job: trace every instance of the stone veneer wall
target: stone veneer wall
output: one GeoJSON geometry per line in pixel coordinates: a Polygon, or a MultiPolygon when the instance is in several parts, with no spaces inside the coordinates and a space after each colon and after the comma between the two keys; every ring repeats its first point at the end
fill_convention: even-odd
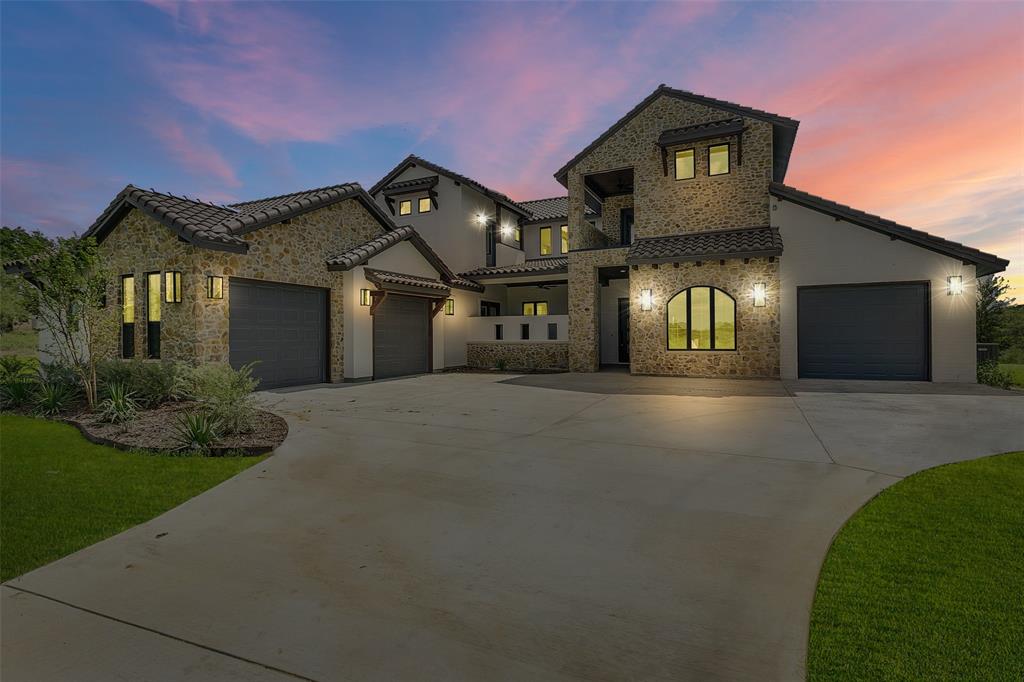
{"type": "Polygon", "coordinates": [[[569,368],[576,372],[596,372],[600,365],[599,334],[600,288],[597,277],[597,267],[624,265],[628,247],[618,247],[570,252],[568,277],[569,289],[569,368]]]}
{"type": "Polygon", "coordinates": [[[671,263],[661,264],[656,268],[648,263],[630,271],[630,295],[632,301],[638,301],[642,289],[652,289],[653,307],[652,311],[641,311],[637,305],[631,308],[630,332],[631,372],[637,374],[676,375],[703,377],[778,377],[780,373],[779,261],[769,262],[769,258],[753,258],[746,264],[740,259],[705,262],[701,265],[691,262],[680,262],[678,269],[671,263]],[[736,351],[701,351],[667,350],[667,302],[675,294],[689,286],[714,286],[730,294],[736,301],[736,351]],[[765,282],[767,291],[766,305],[760,308],[752,306],[752,290],[755,282],[765,282]]]}
{"type": "MultiPolygon", "coordinates": [[[[736,117],[733,113],[662,95],[617,132],[569,169],[568,176],[570,233],[583,226],[583,175],[626,167],[634,168],[635,237],[644,237],[675,234],[684,232],[764,225],[769,224],[769,202],[768,187],[772,171],[772,125],[749,117],[744,119],[747,127],[742,140],[742,165],[738,163],[736,136],[702,141],[668,149],[668,175],[663,174],[660,149],[654,144],[663,130],[736,117]],[[731,160],[729,174],[711,177],[707,175],[708,146],[729,141],[731,160]],[[674,180],[674,150],[695,148],[696,177],[688,180],[674,180]]],[[[604,229],[617,228],[617,217],[603,212],[604,229]]]]}
{"type": "Polygon", "coordinates": [[[135,273],[136,280],[136,357],[145,357],[144,273],[150,271],[182,270],[182,304],[162,304],[164,320],[161,329],[162,358],[204,362],[229,360],[229,322],[230,278],[236,277],[327,288],[330,292],[330,380],[343,380],[344,344],[342,273],[328,271],[324,262],[328,257],[379,235],[383,229],[358,201],[349,199],[294,218],[288,223],[280,223],[248,233],[244,237],[250,245],[248,254],[236,254],[196,247],[179,242],[172,231],[136,210],[131,212],[100,246],[104,262],[116,276],[112,291],[116,300],[121,274],[135,273]],[[224,299],[208,300],[205,294],[206,275],[224,276],[224,299]]]}
{"type": "Polygon", "coordinates": [[[632,194],[625,194],[606,198],[602,205],[602,228],[605,234],[608,236],[609,244],[617,245],[621,243],[621,217],[620,213],[622,209],[634,206],[634,198],[632,194]]]}
{"type": "Polygon", "coordinates": [[[497,367],[499,360],[504,360],[506,369],[568,369],[568,344],[561,342],[469,342],[467,346],[467,365],[472,368],[489,369],[497,367]]]}

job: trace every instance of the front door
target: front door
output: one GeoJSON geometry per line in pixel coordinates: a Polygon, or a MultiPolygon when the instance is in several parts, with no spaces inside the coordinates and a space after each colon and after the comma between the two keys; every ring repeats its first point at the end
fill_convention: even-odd
{"type": "Polygon", "coordinates": [[[629,319],[629,298],[618,298],[618,360],[622,363],[630,363],[629,319]]]}

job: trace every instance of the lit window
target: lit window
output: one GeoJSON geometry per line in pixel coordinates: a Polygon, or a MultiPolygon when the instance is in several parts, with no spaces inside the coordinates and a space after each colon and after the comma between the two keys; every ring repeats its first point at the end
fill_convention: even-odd
{"type": "Polygon", "coordinates": [[[430,212],[431,208],[431,201],[429,197],[427,197],[418,199],[418,213],[425,213],[430,212]]]}
{"type": "Polygon", "coordinates": [[[121,354],[123,358],[132,358],[134,354],[135,289],[134,276],[125,274],[121,279],[122,330],[121,337],[121,354]]]}
{"type": "Polygon", "coordinates": [[[713,176],[718,175],[730,173],[729,160],[729,144],[709,146],[709,175],[713,176]]]}
{"type": "Polygon", "coordinates": [[[527,316],[540,316],[548,314],[548,305],[546,301],[537,301],[533,302],[522,302],[522,315],[527,316]]]}
{"type": "Polygon", "coordinates": [[[182,272],[169,271],[164,273],[165,280],[164,285],[165,302],[172,303],[179,303],[182,301],[181,288],[181,280],[182,272]]]}
{"type": "Polygon", "coordinates": [[[161,273],[147,273],[147,296],[146,300],[147,304],[147,357],[156,359],[160,357],[161,305],[161,273]]]}
{"type": "Polygon", "coordinates": [[[515,241],[517,244],[521,243],[521,231],[519,227],[515,227],[517,228],[514,228],[514,237],[515,241]]]}
{"type": "Polygon", "coordinates": [[[399,215],[410,215],[412,212],[412,200],[402,200],[399,204],[399,215]]]}
{"type": "Polygon", "coordinates": [[[568,229],[567,225],[560,226],[561,248],[561,253],[566,254],[569,252],[568,229]]]}
{"type": "Polygon", "coordinates": [[[550,227],[542,227],[539,231],[539,249],[540,255],[551,255],[552,251],[552,236],[550,227]]]}
{"type": "Polygon", "coordinates": [[[695,153],[693,149],[681,150],[675,152],[675,177],[677,180],[682,179],[691,179],[695,177],[695,153]]]}
{"type": "Polygon", "coordinates": [[[693,287],[677,293],[668,303],[667,311],[668,350],[735,350],[735,300],[722,290],[711,287],[693,287]]]}

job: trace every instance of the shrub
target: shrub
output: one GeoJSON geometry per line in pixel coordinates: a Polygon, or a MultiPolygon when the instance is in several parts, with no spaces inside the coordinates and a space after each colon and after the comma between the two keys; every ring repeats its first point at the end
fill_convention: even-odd
{"type": "Polygon", "coordinates": [[[505,371],[507,364],[506,358],[499,358],[496,362],[496,366],[497,370],[501,371],[505,371]]]}
{"type": "Polygon", "coordinates": [[[180,415],[175,428],[175,439],[181,450],[187,450],[206,454],[220,437],[221,426],[219,420],[210,414],[199,412],[194,412],[180,415]]]}
{"type": "Polygon", "coordinates": [[[123,384],[113,384],[107,387],[107,397],[98,405],[101,421],[120,424],[127,430],[127,424],[137,416],[138,406],[134,398],[134,394],[123,384]]]}
{"type": "Polygon", "coordinates": [[[55,382],[40,382],[38,386],[33,402],[36,412],[41,415],[51,417],[59,414],[67,408],[75,396],[75,392],[69,383],[55,382]]]}
{"type": "Polygon", "coordinates": [[[180,377],[184,373],[179,370],[180,364],[172,361],[147,362],[140,360],[136,360],[131,363],[131,388],[137,394],[139,403],[146,407],[154,407],[173,400],[179,400],[182,396],[183,385],[180,377]]]}
{"type": "Polygon", "coordinates": [[[1007,389],[1011,387],[1013,380],[1012,376],[1007,372],[1001,369],[995,360],[987,360],[978,364],[977,371],[977,382],[1000,388],[1007,389]]]}
{"type": "Polygon", "coordinates": [[[78,394],[81,390],[81,380],[77,372],[63,364],[58,362],[40,363],[37,373],[39,382],[43,384],[59,385],[65,388],[74,396],[78,394]]]}
{"type": "Polygon", "coordinates": [[[5,382],[20,379],[27,379],[31,375],[34,361],[30,359],[16,356],[4,356],[0,358],[0,382],[5,382]]]}
{"type": "Polygon", "coordinates": [[[5,409],[15,409],[25,406],[32,400],[38,384],[30,374],[5,378],[0,383],[0,405],[5,409]]]}
{"type": "Polygon", "coordinates": [[[109,396],[109,391],[112,386],[118,385],[126,387],[131,386],[132,382],[132,365],[129,361],[114,359],[108,359],[97,363],[97,370],[98,382],[102,396],[105,397],[109,396]]]}
{"type": "Polygon", "coordinates": [[[252,363],[235,370],[225,363],[211,363],[192,370],[192,395],[202,406],[204,411],[219,422],[224,432],[230,434],[251,431],[254,425],[256,414],[255,399],[253,393],[259,381],[252,376],[252,363]]]}

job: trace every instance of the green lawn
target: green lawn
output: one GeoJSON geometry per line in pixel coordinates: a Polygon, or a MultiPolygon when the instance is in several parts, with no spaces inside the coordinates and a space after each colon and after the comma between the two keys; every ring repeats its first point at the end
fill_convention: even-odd
{"type": "Polygon", "coordinates": [[[1024,386],[1024,364],[1000,364],[999,368],[1011,374],[1013,383],[1017,386],[1024,386]]]}
{"type": "Polygon", "coordinates": [[[207,458],[203,457],[175,457],[126,452],[87,442],[74,427],[49,421],[5,414],[0,416],[0,580],[8,580],[152,518],[264,459],[256,457],[207,458]]]}
{"type": "Polygon", "coordinates": [[[812,680],[1024,680],[1024,451],[935,468],[916,474],[885,490],[850,519],[838,535],[824,563],[812,612],[808,658],[808,677],[812,680]]]}
{"type": "Polygon", "coordinates": [[[37,342],[38,332],[34,330],[28,325],[24,325],[8,332],[0,333],[0,355],[15,355],[33,358],[37,357],[37,342]]]}

